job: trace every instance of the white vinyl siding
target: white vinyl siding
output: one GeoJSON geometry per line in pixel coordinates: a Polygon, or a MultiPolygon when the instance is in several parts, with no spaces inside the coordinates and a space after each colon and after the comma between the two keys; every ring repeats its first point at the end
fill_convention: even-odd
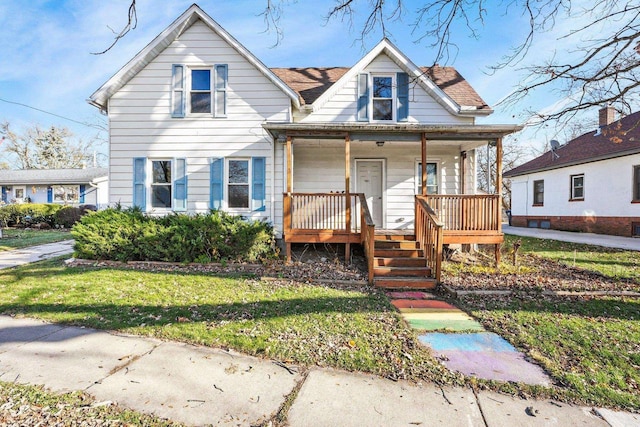
{"type": "MultiPolygon", "coordinates": [[[[273,150],[271,137],[261,128],[264,121],[287,121],[290,117],[290,98],[285,94],[235,50],[204,24],[198,21],[177,40],[172,43],[109,100],[110,154],[110,190],[109,202],[130,206],[133,200],[133,157],[159,158],[185,158],[188,178],[188,193],[187,212],[207,212],[209,208],[210,177],[209,164],[211,158],[242,157],[266,157],[266,171],[271,171],[273,150]],[[226,102],[224,108],[227,118],[220,120],[211,114],[207,117],[186,115],[179,119],[172,118],[172,95],[174,64],[185,64],[190,67],[213,67],[217,64],[227,64],[227,86],[212,83],[212,92],[225,94],[226,102]]],[[[251,217],[266,218],[270,215],[271,185],[271,173],[267,172],[265,185],[267,205],[265,211],[251,212],[251,217]]]]}
{"type": "MultiPolygon", "coordinates": [[[[330,99],[317,111],[306,116],[302,115],[296,116],[296,121],[305,122],[357,122],[358,86],[358,75],[356,75],[348,82],[330,99]]],[[[474,120],[472,117],[457,117],[449,112],[421,87],[412,82],[411,76],[409,82],[409,116],[407,122],[412,123],[439,124],[473,124],[474,120]]],[[[395,75],[403,70],[385,54],[381,54],[368,65],[362,72],[372,75],[395,75]]]]}

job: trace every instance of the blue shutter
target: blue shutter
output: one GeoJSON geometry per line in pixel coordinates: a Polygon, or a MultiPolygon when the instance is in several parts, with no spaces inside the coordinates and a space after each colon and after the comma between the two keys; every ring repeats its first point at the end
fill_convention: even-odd
{"type": "Polygon", "coordinates": [[[174,211],[187,211],[187,182],[186,163],[186,159],[182,158],[177,158],[175,161],[175,177],[173,185],[174,187],[173,191],[174,197],[174,211]]]}
{"type": "Polygon", "coordinates": [[[225,117],[227,114],[227,100],[228,72],[228,66],[225,64],[215,65],[215,96],[214,117],[225,117]]]}
{"type": "Polygon", "coordinates": [[[85,203],[85,199],[86,185],[82,184],[79,187],[79,203],[83,204],[85,203]]]}
{"type": "Polygon", "coordinates": [[[358,74],[358,89],[357,112],[357,121],[368,121],[368,115],[369,93],[369,81],[368,74],[358,74]]]}
{"type": "Polygon", "coordinates": [[[215,159],[211,159],[210,170],[210,208],[214,210],[222,209],[224,182],[224,158],[217,158],[215,159]]]}
{"type": "Polygon", "coordinates": [[[7,203],[7,192],[6,187],[2,186],[1,191],[1,201],[5,203],[7,203]]]}
{"type": "Polygon", "coordinates": [[[133,205],[138,207],[144,211],[146,210],[146,158],[142,157],[133,159],[133,205]]]}
{"type": "Polygon", "coordinates": [[[175,64],[172,67],[172,75],[171,112],[171,116],[175,118],[181,118],[185,116],[185,97],[186,93],[185,88],[185,65],[175,64]]]}
{"type": "Polygon", "coordinates": [[[53,201],[53,189],[50,185],[47,189],[47,203],[52,203],[53,201]]]}
{"type": "Polygon", "coordinates": [[[409,89],[408,74],[401,72],[397,74],[397,121],[407,121],[409,113],[409,89]]]}
{"type": "Polygon", "coordinates": [[[265,189],[266,173],[266,157],[254,157],[252,160],[252,210],[257,211],[265,211],[266,207],[266,193],[265,189]]]}

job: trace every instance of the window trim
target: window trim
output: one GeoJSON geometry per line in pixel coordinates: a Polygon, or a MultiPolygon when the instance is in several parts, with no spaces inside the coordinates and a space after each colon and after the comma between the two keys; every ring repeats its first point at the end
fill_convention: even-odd
{"type": "Polygon", "coordinates": [[[226,118],[228,113],[228,89],[229,73],[228,64],[172,64],[171,90],[170,113],[172,118],[198,117],[219,118],[226,118]],[[209,93],[210,101],[210,112],[205,112],[195,113],[191,111],[191,93],[209,93]],[[209,90],[194,90],[191,88],[192,82],[192,72],[198,70],[206,70],[210,71],[209,90]],[[222,83],[218,86],[218,74],[224,70],[225,77],[222,83]],[[177,80],[177,73],[180,69],[182,74],[180,83],[177,80]],[[177,111],[175,107],[180,99],[181,111],[177,111]],[[222,111],[218,114],[220,100],[223,104],[222,111]]]}
{"type": "MultiPolygon", "coordinates": [[[[427,165],[432,164],[436,164],[436,193],[428,193],[428,189],[429,185],[427,185],[427,194],[444,194],[440,191],[442,191],[441,168],[441,159],[427,159],[427,165]]],[[[415,180],[414,191],[416,195],[421,195],[421,166],[421,159],[415,159],[415,180]]],[[[428,179],[428,170],[427,172],[427,181],[428,179]]]]}
{"type": "Polygon", "coordinates": [[[370,96],[368,108],[369,108],[371,118],[370,122],[375,123],[397,123],[397,75],[393,73],[370,73],[369,78],[370,96]],[[388,100],[391,99],[391,107],[392,117],[390,120],[378,119],[374,119],[374,113],[375,111],[373,106],[375,100],[388,100]],[[376,98],[375,96],[374,78],[391,78],[391,98],[376,98]]]}
{"type": "Polygon", "coordinates": [[[76,204],[80,202],[80,185],[76,184],[54,184],[50,187],[52,187],[52,203],[57,204],[76,204]],[[77,195],[77,199],[69,200],[68,195],[67,188],[74,188],[77,195]],[[65,190],[63,194],[63,200],[56,200],[56,195],[58,194],[55,189],[58,189],[61,188],[65,190]]]}
{"type": "Polygon", "coordinates": [[[585,179],[584,173],[580,173],[582,174],[574,174],[570,176],[570,197],[569,201],[584,201],[585,199],[585,184],[584,177],[585,179]],[[575,180],[579,178],[582,178],[582,186],[578,188],[575,184],[575,180]],[[583,189],[582,190],[582,196],[578,198],[575,194],[575,190],[579,188],[583,189]]]}
{"type": "Polygon", "coordinates": [[[533,196],[533,202],[532,206],[537,207],[544,206],[544,179],[540,179],[542,180],[534,180],[533,183],[533,192],[532,190],[533,196]],[[540,193],[542,196],[542,201],[537,203],[536,199],[536,195],[538,194],[536,191],[536,184],[538,184],[539,183],[543,184],[542,185],[542,190],[540,193]]]}
{"type": "Polygon", "coordinates": [[[148,190],[146,203],[150,210],[161,212],[172,212],[174,209],[174,194],[175,172],[175,158],[149,158],[146,165],[149,171],[147,181],[145,185],[148,190]],[[153,206],[153,185],[154,187],[153,178],[153,162],[161,162],[163,161],[168,161],[171,165],[171,179],[169,183],[155,184],[158,186],[169,186],[170,192],[170,207],[159,207],[153,206]]]}
{"type": "Polygon", "coordinates": [[[224,204],[227,209],[234,212],[251,212],[252,191],[253,167],[252,157],[225,157],[224,162],[225,169],[224,172],[224,204]],[[238,186],[242,185],[246,185],[248,189],[247,198],[247,207],[231,207],[229,204],[229,185],[234,185],[238,186]],[[229,163],[232,161],[246,161],[248,173],[247,176],[247,183],[230,183],[229,178],[230,168],[229,163]]]}
{"type": "Polygon", "coordinates": [[[640,165],[633,165],[632,168],[632,203],[640,203],[640,165]]]}

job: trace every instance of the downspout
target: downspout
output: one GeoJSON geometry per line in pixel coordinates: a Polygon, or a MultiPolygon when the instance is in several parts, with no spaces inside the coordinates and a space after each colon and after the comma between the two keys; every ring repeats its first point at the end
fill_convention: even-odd
{"type": "Polygon", "coordinates": [[[276,154],[276,140],[272,136],[271,140],[272,144],[271,173],[271,181],[270,188],[271,186],[270,197],[270,216],[271,222],[275,227],[275,168],[276,162],[275,164],[276,154]]]}

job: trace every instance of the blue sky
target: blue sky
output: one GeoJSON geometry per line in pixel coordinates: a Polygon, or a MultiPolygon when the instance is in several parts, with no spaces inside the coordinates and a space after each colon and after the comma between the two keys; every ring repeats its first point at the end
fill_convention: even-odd
{"type": "MultiPolygon", "coordinates": [[[[119,30],[126,22],[129,0],[80,0],[56,1],[32,0],[28,2],[0,0],[0,114],[0,122],[8,121],[15,131],[36,124],[43,126],[67,126],[78,138],[89,139],[100,133],[94,126],[106,124],[106,119],[93,107],[86,103],[86,99],[122,66],[192,4],[194,0],[137,0],[138,26],[104,55],[90,54],[105,49],[113,39],[112,29],[119,30]],[[20,103],[75,120],[68,120],[5,101],[20,103]]],[[[326,22],[325,16],[335,2],[327,0],[289,2],[285,7],[281,23],[284,34],[283,42],[274,47],[276,36],[274,32],[265,32],[265,24],[260,14],[267,0],[203,0],[197,3],[214,19],[242,43],[269,67],[310,66],[351,66],[381,39],[381,32],[374,32],[362,42],[357,41],[363,16],[358,14],[352,25],[338,20],[326,22]]],[[[491,106],[506,96],[523,76],[517,69],[508,68],[492,75],[488,74],[488,67],[498,62],[523,35],[527,20],[512,9],[509,14],[489,12],[483,29],[478,23],[481,37],[474,40],[464,28],[454,32],[458,53],[446,63],[455,66],[491,106]]],[[[428,48],[428,42],[414,43],[418,35],[410,33],[420,1],[408,1],[400,19],[387,23],[393,42],[417,65],[431,65],[435,53],[428,48]]],[[[521,113],[527,108],[541,109],[548,108],[559,100],[554,93],[547,91],[530,97],[515,108],[496,108],[496,113],[484,121],[492,123],[519,123],[527,120],[521,113]]],[[[527,61],[539,61],[563,47],[558,33],[550,32],[537,37],[527,61]]],[[[524,134],[520,139],[525,144],[539,146],[555,136],[553,131],[524,134]]]]}

